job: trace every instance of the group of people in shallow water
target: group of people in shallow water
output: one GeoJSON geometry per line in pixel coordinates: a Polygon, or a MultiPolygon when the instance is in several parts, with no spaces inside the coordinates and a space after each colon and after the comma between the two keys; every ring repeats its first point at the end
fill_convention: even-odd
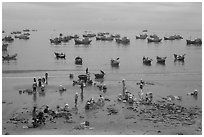
{"type": "MultiPolygon", "coordinates": [[[[118,99],[118,101],[121,101],[125,103],[127,102],[130,104],[132,104],[139,101],[140,103],[147,104],[152,103],[153,99],[153,93],[151,92],[144,93],[143,90],[144,85],[147,84],[149,84],[141,79],[139,83],[137,83],[137,84],[141,90],[138,92],[139,100],[136,98],[134,98],[134,95],[127,90],[125,80],[124,78],[122,81],[122,94],[119,94],[118,99]]],[[[34,106],[33,111],[33,127],[35,127],[39,124],[45,124],[45,119],[44,114],[47,114],[51,112],[52,114],[56,115],[63,111],[64,112],[69,112],[70,108],[69,109],[69,104],[65,104],[65,106],[63,107],[57,106],[56,111],[51,111],[47,105],[45,108],[45,109],[37,114],[36,107],[37,106],[34,106]]],[[[91,110],[100,107],[104,105],[105,101],[104,97],[101,95],[100,94],[98,101],[95,101],[94,98],[90,98],[90,99],[86,101],[85,106],[85,110],[91,110]]],[[[38,79],[34,78],[33,88],[33,92],[36,92],[37,87],[40,87],[41,91],[44,91],[44,84],[48,84],[48,73],[45,73],[45,77],[39,78],[37,84],[37,80],[38,79]]],[[[88,78],[87,81],[82,80],[78,80],[78,84],[81,90],[81,99],[83,102],[83,96],[84,88],[89,80],[91,80],[90,78],[90,74],[88,71],[88,69],[86,69],[86,74],[88,78]]],[[[104,91],[102,92],[106,93],[107,88],[105,84],[99,83],[98,86],[95,82],[94,85],[95,86],[99,87],[99,90],[104,91]]],[[[76,92],[74,97],[75,107],[76,108],[77,108],[79,95],[78,92],[76,92]]],[[[198,96],[198,92],[196,89],[195,91],[187,94],[188,95],[198,96]]],[[[66,91],[66,87],[65,89],[61,84],[59,87],[59,91],[66,91]]]]}
{"type": "Polygon", "coordinates": [[[37,84],[37,79],[34,77],[33,81],[34,80],[32,87],[33,88],[33,92],[36,92],[37,91],[37,87],[39,87],[41,90],[42,91],[46,90],[43,88],[45,88],[45,84],[48,84],[48,73],[46,72],[44,77],[41,78],[41,77],[38,78],[38,82],[37,84]]]}

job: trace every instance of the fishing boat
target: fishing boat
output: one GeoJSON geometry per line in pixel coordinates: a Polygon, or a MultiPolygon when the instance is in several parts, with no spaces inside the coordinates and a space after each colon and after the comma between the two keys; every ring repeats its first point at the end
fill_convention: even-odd
{"type": "Polygon", "coordinates": [[[26,35],[24,34],[22,34],[18,36],[16,35],[15,34],[15,38],[24,39],[26,40],[30,38],[26,35]]]}
{"type": "Polygon", "coordinates": [[[61,40],[58,38],[53,38],[55,39],[50,39],[50,43],[52,44],[53,43],[56,45],[61,44],[61,40]]]}
{"type": "Polygon", "coordinates": [[[111,66],[119,66],[120,60],[119,62],[119,58],[115,59],[111,59],[111,66]]]}
{"type": "Polygon", "coordinates": [[[183,39],[183,37],[179,35],[174,35],[175,39],[179,40],[182,39],[183,39]]]}
{"type": "Polygon", "coordinates": [[[86,33],[88,34],[83,34],[83,37],[90,37],[88,38],[94,37],[97,35],[93,33],[86,33]]]}
{"type": "Polygon", "coordinates": [[[5,51],[7,50],[8,44],[4,43],[2,45],[2,50],[5,51]]]}
{"type": "Polygon", "coordinates": [[[2,56],[3,60],[15,60],[17,56],[17,53],[13,55],[10,55],[2,56]]]}
{"type": "Polygon", "coordinates": [[[54,53],[57,59],[58,58],[64,58],[64,60],[66,56],[65,53],[60,53],[54,52],[54,53]]]}
{"type": "Polygon", "coordinates": [[[90,44],[92,40],[89,40],[89,38],[85,38],[83,39],[74,39],[75,41],[75,45],[84,44],[85,45],[89,45],[90,44]]]}
{"type": "Polygon", "coordinates": [[[129,44],[130,43],[130,39],[128,37],[124,37],[122,38],[117,38],[115,39],[118,44],[121,44],[119,43],[124,44],[129,44]]]}
{"type": "Polygon", "coordinates": [[[143,63],[147,65],[151,65],[151,63],[153,60],[149,58],[144,56],[143,59],[143,63]]]}
{"type": "Polygon", "coordinates": [[[148,43],[151,42],[155,42],[156,43],[161,42],[162,39],[156,38],[150,39],[152,38],[147,38],[148,43]]]}
{"type": "Polygon", "coordinates": [[[70,38],[73,39],[78,39],[79,37],[76,33],[75,35],[71,35],[70,38]]]}
{"type": "Polygon", "coordinates": [[[13,42],[14,40],[15,39],[10,36],[5,36],[2,40],[2,41],[9,42],[13,42]]]}
{"type": "Polygon", "coordinates": [[[188,46],[190,44],[196,44],[194,45],[199,44],[197,45],[201,44],[202,44],[202,40],[199,38],[198,38],[194,40],[186,40],[188,46]]]}
{"type": "Polygon", "coordinates": [[[103,79],[105,74],[102,70],[99,71],[102,73],[96,74],[95,75],[95,79],[103,79]]]}
{"type": "Polygon", "coordinates": [[[146,39],[148,35],[146,34],[142,35],[141,33],[140,36],[136,36],[136,39],[146,39]]]}
{"type": "Polygon", "coordinates": [[[82,58],[79,56],[78,55],[75,59],[75,64],[80,65],[82,65],[82,58]]]}
{"type": "Polygon", "coordinates": [[[175,62],[176,60],[180,61],[184,61],[185,57],[186,54],[180,55],[174,54],[175,62]]]}
{"type": "Polygon", "coordinates": [[[100,38],[102,39],[100,40],[105,41],[111,41],[115,38],[111,36],[104,36],[100,38]]]}
{"type": "Polygon", "coordinates": [[[164,37],[164,40],[175,40],[176,39],[175,36],[172,36],[168,37],[164,37]]]}
{"type": "Polygon", "coordinates": [[[168,57],[161,57],[157,56],[156,60],[157,58],[157,63],[160,63],[165,64],[166,58],[168,57]]]}
{"type": "Polygon", "coordinates": [[[82,81],[80,80],[87,81],[87,75],[78,75],[79,80],[82,81]]]}

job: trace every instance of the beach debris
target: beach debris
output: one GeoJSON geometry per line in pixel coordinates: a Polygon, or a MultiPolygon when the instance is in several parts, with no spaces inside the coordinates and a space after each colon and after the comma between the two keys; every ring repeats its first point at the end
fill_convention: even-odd
{"type": "Polygon", "coordinates": [[[196,89],[195,88],[194,92],[187,93],[187,95],[197,96],[198,94],[198,90],[196,89]]]}
{"type": "Polygon", "coordinates": [[[79,130],[89,129],[92,130],[95,128],[91,127],[90,126],[90,122],[86,121],[83,122],[78,125],[74,127],[74,129],[79,130]]]}
{"type": "Polygon", "coordinates": [[[65,91],[66,91],[66,87],[65,89],[62,85],[59,85],[59,91],[62,91],[60,92],[65,91]]]}
{"type": "Polygon", "coordinates": [[[115,105],[110,105],[107,107],[108,115],[117,114],[119,112],[117,108],[115,107],[113,106],[115,105]]]}
{"type": "Polygon", "coordinates": [[[168,101],[157,101],[148,105],[141,105],[145,107],[141,108],[138,105],[139,115],[142,120],[146,120],[151,121],[154,123],[162,122],[162,123],[174,125],[180,124],[181,125],[186,125],[186,126],[195,124],[195,118],[196,118],[202,115],[202,109],[196,106],[194,107],[189,107],[189,108],[178,105],[177,104],[167,100],[168,101]]]}

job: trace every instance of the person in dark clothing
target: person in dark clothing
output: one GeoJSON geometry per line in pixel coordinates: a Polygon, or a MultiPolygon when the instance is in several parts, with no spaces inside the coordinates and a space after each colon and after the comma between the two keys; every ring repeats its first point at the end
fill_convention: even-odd
{"type": "Polygon", "coordinates": [[[81,93],[81,99],[83,102],[83,90],[84,86],[82,81],[80,85],[81,93]]]}
{"type": "Polygon", "coordinates": [[[42,85],[42,81],[41,76],[38,80],[38,86],[41,87],[42,85]]]}
{"type": "Polygon", "coordinates": [[[46,84],[48,84],[48,73],[46,71],[45,76],[46,84]]]}

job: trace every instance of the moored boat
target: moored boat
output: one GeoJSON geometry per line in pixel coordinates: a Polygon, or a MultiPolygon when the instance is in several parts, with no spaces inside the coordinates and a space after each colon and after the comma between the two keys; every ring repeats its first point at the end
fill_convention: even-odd
{"type": "Polygon", "coordinates": [[[180,55],[174,54],[175,62],[176,60],[180,61],[184,61],[185,57],[186,54],[180,55]]]}
{"type": "Polygon", "coordinates": [[[165,64],[166,58],[168,57],[161,57],[157,56],[156,60],[157,58],[157,63],[160,63],[165,64]]]}
{"type": "Polygon", "coordinates": [[[146,39],[148,35],[146,34],[142,35],[144,34],[140,34],[140,36],[136,36],[136,39],[146,39]]]}
{"type": "Polygon", "coordinates": [[[111,59],[111,66],[119,66],[120,60],[119,62],[119,58],[115,59],[111,59]]]}
{"type": "Polygon", "coordinates": [[[128,37],[124,37],[122,38],[117,38],[115,39],[118,44],[121,44],[119,43],[124,44],[129,44],[130,43],[130,39],[128,37]]]}
{"type": "Polygon", "coordinates": [[[65,53],[60,53],[54,52],[54,53],[57,59],[58,58],[64,58],[64,60],[66,56],[65,53]]]}
{"type": "Polygon", "coordinates": [[[82,65],[82,58],[79,56],[78,55],[75,59],[75,64],[80,65],[82,65]]]}
{"type": "Polygon", "coordinates": [[[13,54],[15,55],[10,55],[2,56],[3,60],[15,60],[17,56],[17,53],[13,54]]]}
{"type": "Polygon", "coordinates": [[[89,40],[89,38],[86,38],[82,39],[75,39],[75,45],[84,44],[85,45],[89,45],[90,44],[92,40],[89,40]]]}
{"type": "Polygon", "coordinates": [[[156,38],[150,39],[152,38],[147,38],[148,43],[151,42],[157,42],[155,43],[161,42],[162,39],[156,38]]]}
{"type": "Polygon", "coordinates": [[[171,36],[167,37],[164,37],[164,40],[175,40],[176,39],[175,36],[171,36]]]}
{"type": "Polygon", "coordinates": [[[95,79],[103,79],[105,74],[105,71],[104,73],[101,69],[100,72],[102,73],[95,74],[95,79]]]}
{"type": "Polygon", "coordinates": [[[7,50],[8,44],[4,43],[2,43],[2,50],[5,51],[7,50]]]}
{"type": "Polygon", "coordinates": [[[149,58],[144,56],[143,59],[143,63],[147,65],[151,65],[151,63],[153,60],[149,58]]]}
{"type": "Polygon", "coordinates": [[[186,40],[188,46],[190,44],[194,44],[197,45],[195,44],[201,45],[202,44],[202,40],[199,38],[198,38],[194,40],[186,40]]]}

